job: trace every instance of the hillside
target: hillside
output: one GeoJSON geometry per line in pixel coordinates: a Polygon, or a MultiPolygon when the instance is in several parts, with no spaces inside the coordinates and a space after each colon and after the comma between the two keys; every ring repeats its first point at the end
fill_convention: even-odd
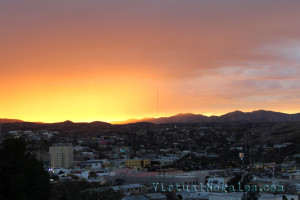
{"type": "Polygon", "coordinates": [[[271,111],[259,110],[258,111],[248,112],[234,111],[221,116],[213,116],[209,117],[199,114],[185,113],[187,114],[178,114],[170,117],[152,118],[146,118],[137,120],[131,119],[129,121],[121,122],[119,123],[121,124],[141,122],[146,122],[158,124],[169,123],[190,123],[213,122],[300,122],[300,113],[296,114],[289,114],[271,111]]]}
{"type": "Polygon", "coordinates": [[[3,123],[11,123],[20,122],[24,122],[22,120],[14,119],[0,118],[0,124],[3,123]]]}

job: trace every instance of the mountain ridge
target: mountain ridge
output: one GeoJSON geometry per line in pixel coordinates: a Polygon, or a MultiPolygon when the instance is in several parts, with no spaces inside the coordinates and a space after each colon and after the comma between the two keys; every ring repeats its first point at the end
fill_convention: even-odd
{"type": "Polygon", "coordinates": [[[4,118],[0,118],[0,124],[3,123],[13,123],[20,122],[24,122],[24,121],[17,119],[12,119],[4,118]]]}
{"type": "MultiPolygon", "coordinates": [[[[238,121],[245,122],[300,122],[300,113],[292,114],[283,113],[279,112],[262,110],[257,110],[250,112],[244,112],[237,110],[236,111],[230,112],[220,116],[211,116],[209,117],[201,114],[185,113],[180,113],[173,116],[168,117],[152,118],[146,118],[134,120],[130,118],[130,123],[147,122],[156,124],[171,123],[190,123],[213,122],[240,122],[238,121]]],[[[118,122],[121,124],[125,124],[129,122],[129,121],[124,121],[124,123],[118,122]]],[[[113,124],[117,124],[115,121],[113,124]]]]}
{"type": "MultiPolygon", "coordinates": [[[[98,121],[89,122],[95,124],[99,123],[110,124],[131,124],[135,123],[146,122],[155,124],[172,123],[190,123],[213,122],[300,122],[300,113],[290,114],[279,112],[263,110],[257,110],[250,112],[244,112],[238,110],[230,112],[220,116],[206,116],[201,114],[185,113],[179,113],[175,115],[168,117],[153,118],[134,119],[130,119],[123,121],[117,121],[109,123],[98,121]]],[[[14,119],[0,118],[0,123],[7,123],[26,122],[18,119],[14,119]]],[[[60,122],[55,124],[63,123],[73,123],[72,121],[68,121],[60,122]]],[[[50,124],[54,124],[56,123],[48,123],[50,124]]]]}

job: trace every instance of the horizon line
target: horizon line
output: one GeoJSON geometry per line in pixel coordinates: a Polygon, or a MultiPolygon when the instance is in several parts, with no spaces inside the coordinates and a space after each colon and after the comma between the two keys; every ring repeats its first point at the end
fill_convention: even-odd
{"type": "Polygon", "coordinates": [[[191,114],[194,115],[200,115],[208,117],[214,117],[212,116],[218,117],[231,113],[236,112],[251,113],[257,111],[263,111],[280,113],[287,114],[297,114],[300,112],[283,112],[271,110],[257,109],[259,110],[246,111],[236,110],[219,114],[211,113],[203,113],[205,114],[198,113],[184,112],[166,116],[150,117],[146,117],[138,118],[140,117],[134,118],[129,118],[125,120],[107,120],[109,121],[101,120],[76,120],[71,120],[67,119],[62,121],[47,121],[49,122],[43,121],[29,121],[20,119],[12,118],[0,118],[0,119],[15,120],[22,121],[20,122],[39,123],[51,124],[54,123],[60,123],[68,121],[75,123],[84,123],[101,122],[118,125],[116,124],[125,124],[141,122],[138,120],[149,119],[155,119],[173,117],[179,115],[191,114]],[[131,121],[138,121],[136,122],[129,122],[131,121]]]}

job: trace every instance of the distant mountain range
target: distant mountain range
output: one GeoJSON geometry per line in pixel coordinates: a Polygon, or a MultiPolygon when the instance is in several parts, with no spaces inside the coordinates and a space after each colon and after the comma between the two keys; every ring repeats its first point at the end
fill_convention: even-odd
{"type": "MultiPolygon", "coordinates": [[[[219,116],[210,116],[210,117],[199,114],[186,113],[182,114],[182,113],[172,116],[168,117],[154,118],[134,119],[130,119],[125,121],[113,122],[113,124],[126,124],[144,122],[152,123],[156,124],[171,123],[189,123],[212,122],[300,122],[300,113],[294,114],[289,114],[271,111],[259,110],[258,111],[248,112],[235,111],[219,116]]],[[[0,118],[0,123],[6,123],[25,122],[17,119],[10,119],[0,118]]],[[[67,121],[62,124],[69,123],[73,122],[67,121]]],[[[103,123],[101,122],[91,122],[95,124],[98,123],[103,123]]]]}
{"type": "Polygon", "coordinates": [[[208,117],[200,114],[184,113],[186,114],[178,114],[170,117],[152,118],[146,118],[137,120],[135,119],[131,119],[126,121],[120,122],[114,122],[117,123],[124,124],[142,122],[146,122],[158,124],[169,123],[189,123],[212,122],[300,122],[300,113],[294,114],[289,114],[271,111],[259,110],[258,111],[248,112],[235,111],[219,116],[212,116],[208,117]]]}
{"type": "Polygon", "coordinates": [[[0,123],[11,123],[20,122],[24,122],[22,120],[14,119],[12,119],[0,118],[0,123]]]}

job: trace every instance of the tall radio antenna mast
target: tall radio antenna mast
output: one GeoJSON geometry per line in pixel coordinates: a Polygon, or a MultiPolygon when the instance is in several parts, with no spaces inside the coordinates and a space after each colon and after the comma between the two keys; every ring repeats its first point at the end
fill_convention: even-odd
{"type": "Polygon", "coordinates": [[[157,118],[158,116],[158,89],[157,92],[157,103],[156,101],[157,105],[157,118]]]}

